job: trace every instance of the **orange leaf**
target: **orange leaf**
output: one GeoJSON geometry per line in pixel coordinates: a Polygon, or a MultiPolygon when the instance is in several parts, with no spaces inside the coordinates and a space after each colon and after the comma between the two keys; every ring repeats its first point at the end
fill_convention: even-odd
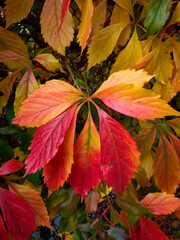
{"type": "Polygon", "coordinates": [[[139,151],[134,140],[126,129],[119,123],[109,116],[102,110],[98,107],[98,112],[100,120],[100,129],[101,151],[101,161],[103,174],[104,178],[107,182],[108,186],[112,187],[114,190],[120,194],[124,191],[128,184],[131,180],[131,178],[135,176],[135,171],[137,171],[140,163],[139,159],[140,155],[139,151]]]}
{"type": "Polygon", "coordinates": [[[73,164],[71,173],[69,179],[70,184],[74,187],[75,192],[80,194],[82,198],[87,195],[91,188],[94,188],[96,184],[99,185],[102,180],[101,164],[100,149],[100,139],[99,134],[95,126],[92,118],[90,112],[84,127],[82,131],[76,140],[76,141],[74,145],[74,164],[73,164]]]}
{"type": "Polygon", "coordinates": [[[23,102],[17,117],[13,119],[13,123],[21,126],[32,127],[38,127],[46,123],[60,114],[74,104],[80,100],[83,93],[64,81],[57,80],[53,80],[47,82],[38,89],[23,102]]]}
{"type": "Polygon", "coordinates": [[[97,210],[97,206],[100,200],[100,194],[97,192],[93,190],[91,190],[85,198],[86,212],[87,213],[91,213],[96,211],[97,210]]]}
{"type": "Polygon", "coordinates": [[[38,192],[29,186],[17,184],[12,182],[8,182],[9,190],[13,193],[17,194],[29,204],[35,213],[35,218],[36,226],[46,226],[51,228],[49,221],[49,218],[47,210],[45,206],[45,204],[42,199],[38,192]]]}
{"type": "Polygon", "coordinates": [[[82,8],[81,22],[79,26],[78,39],[79,43],[80,41],[81,50],[81,54],[86,46],[89,36],[91,29],[91,20],[93,13],[93,5],[92,0],[85,0],[83,5],[82,8]]]}
{"type": "Polygon", "coordinates": [[[156,183],[160,189],[164,192],[170,193],[174,193],[179,185],[180,181],[180,169],[179,160],[177,154],[174,149],[172,145],[167,139],[167,138],[162,135],[160,135],[160,139],[158,147],[156,152],[156,156],[154,162],[154,175],[156,183]]]}
{"type": "Polygon", "coordinates": [[[179,206],[180,208],[180,199],[176,198],[173,194],[168,194],[164,192],[165,193],[150,193],[145,196],[141,201],[141,204],[150,209],[151,210],[153,210],[152,214],[159,215],[163,215],[170,214],[175,211],[179,206]]]}
{"type": "Polygon", "coordinates": [[[0,52],[0,62],[3,62],[11,60],[24,59],[25,59],[25,57],[14,52],[9,50],[4,50],[0,52]]]}
{"type": "Polygon", "coordinates": [[[61,23],[61,12],[63,0],[55,0],[57,1],[51,0],[46,0],[44,4],[42,12],[40,18],[41,27],[41,31],[46,42],[62,55],[65,55],[65,47],[69,46],[71,41],[73,40],[74,31],[73,26],[73,21],[71,13],[68,10],[63,23],[62,24],[60,31],[59,32],[59,27],[61,23]]]}
{"type": "Polygon", "coordinates": [[[18,112],[22,102],[31,94],[34,93],[35,90],[38,89],[38,84],[31,69],[32,68],[28,68],[26,72],[23,76],[19,83],[17,88],[16,89],[15,100],[14,105],[14,109],[16,116],[18,112]]]}
{"type": "Polygon", "coordinates": [[[14,1],[10,0],[6,0],[6,6],[5,8],[7,17],[6,20],[6,28],[7,28],[13,23],[19,22],[27,16],[31,9],[33,5],[34,1],[35,0],[25,0],[27,1],[22,0],[18,0],[14,1]]]}

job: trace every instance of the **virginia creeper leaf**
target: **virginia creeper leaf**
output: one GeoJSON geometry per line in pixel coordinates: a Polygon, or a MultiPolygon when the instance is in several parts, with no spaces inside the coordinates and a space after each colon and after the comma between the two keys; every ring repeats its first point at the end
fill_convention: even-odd
{"type": "Polygon", "coordinates": [[[88,69],[89,69],[96,64],[99,63],[107,58],[112,52],[116,44],[120,34],[127,24],[125,23],[117,23],[119,24],[114,24],[107,27],[101,30],[95,34],[92,38],[91,43],[89,46],[88,52],[89,56],[88,63],[88,69]]]}
{"type": "Polygon", "coordinates": [[[91,20],[93,13],[93,5],[92,0],[85,0],[82,7],[81,24],[80,22],[78,36],[78,41],[80,42],[81,50],[81,54],[86,46],[89,36],[91,29],[91,20]]]}
{"type": "Polygon", "coordinates": [[[150,209],[153,210],[152,214],[159,215],[163,215],[170,214],[175,211],[179,206],[180,208],[180,199],[176,198],[173,194],[168,194],[164,192],[162,193],[150,193],[145,196],[141,201],[141,204],[150,209]]]}
{"type": "Polygon", "coordinates": [[[160,139],[158,147],[156,152],[156,156],[154,162],[154,175],[156,183],[160,189],[164,192],[170,193],[174,193],[179,185],[180,179],[180,169],[179,160],[177,154],[174,149],[172,145],[167,139],[164,135],[160,135],[160,139]]]}
{"type": "Polygon", "coordinates": [[[15,240],[28,240],[32,232],[35,228],[36,227],[34,218],[35,214],[34,212],[28,203],[24,200],[15,194],[10,192],[6,189],[0,188],[0,205],[3,215],[3,217],[7,226],[8,230],[15,240]]]}
{"type": "Polygon", "coordinates": [[[40,54],[35,57],[34,56],[34,60],[35,60],[41,64],[43,66],[49,71],[55,72],[55,71],[57,68],[60,69],[61,72],[64,72],[64,70],[63,70],[61,65],[58,60],[58,59],[55,58],[54,55],[47,53],[45,54],[40,54]]]}
{"type": "Polygon", "coordinates": [[[35,213],[35,218],[36,226],[46,226],[50,228],[51,228],[49,221],[49,218],[47,210],[45,204],[42,199],[38,192],[29,186],[17,184],[12,182],[9,182],[8,184],[10,192],[11,192],[18,195],[28,203],[31,207],[35,213]]]}
{"type": "Polygon", "coordinates": [[[25,59],[25,57],[12,51],[8,50],[2,50],[0,53],[0,62],[5,62],[10,60],[25,59]]]}
{"type": "Polygon", "coordinates": [[[61,23],[58,31],[60,31],[63,23],[64,21],[69,8],[70,2],[72,1],[68,0],[63,0],[61,11],[61,23]]]}
{"type": "Polygon", "coordinates": [[[98,107],[98,111],[100,122],[100,129],[101,151],[101,161],[104,180],[106,180],[108,185],[112,187],[114,190],[120,194],[124,191],[131,179],[135,174],[135,172],[138,168],[139,163],[140,165],[139,156],[140,154],[135,142],[127,130],[123,126],[108,115],[102,110],[98,107]]]}
{"type": "Polygon", "coordinates": [[[91,190],[85,198],[86,212],[87,213],[91,213],[96,211],[97,209],[98,204],[100,200],[100,194],[97,192],[93,190],[91,190]]]}
{"type": "Polygon", "coordinates": [[[31,69],[32,68],[28,68],[27,70],[20,81],[17,88],[16,89],[15,98],[14,107],[14,111],[17,116],[17,114],[18,112],[22,102],[31,94],[34,93],[35,90],[38,89],[38,84],[31,69]]]}
{"type": "Polygon", "coordinates": [[[129,230],[129,234],[131,238],[131,240],[140,240],[140,233],[136,225],[135,224],[133,228],[129,230]]]}
{"type": "Polygon", "coordinates": [[[180,163],[180,141],[177,137],[172,134],[173,133],[168,132],[168,137],[170,140],[171,144],[173,148],[176,153],[180,163]]]}
{"type": "Polygon", "coordinates": [[[71,122],[72,117],[75,110],[75,106],[67,111],[66,111],[61,114],[57,117],[50,121],[46,124],[37,129],[36,133],[34,134],[34,138],[31,145],[30,144],[29,150],[31,150],[31,154],[28,157],[25,162],[27,164],[25,168],[26,170],[26,175],[30,173],[33,173],[45,166],[56,154],[58,151],[59,146],[63,143],[65,136],[66,133],[71,122]]]}
{"type": "Polygon", "coordinates": [[[9,236],[6,230],[3,219],[2,218],[0,214],[0,225],[1,239],[4,240],[9,240],[9,236]]]}
{"type": "Polygon", "coordinates": [[[69,84],[63,81],[57,80],[53,80],[47,82],[38,89],[23,102],[17,117],[12,121],[13,123],[21,126],[32,127],[38,127],[46,123],[60,114],[71,106],[79,100],[81,99],[82,92],[81,92],[69,84]]]}
{"type": "Polygon", "coordinates": [[[169,239],[156,225],[148,220],[143,218],[144,217],[140,217],[140,239],[143,240],[153,240],[157,239],[160,240],[169,240],[169,239]]]}
{"type": "Polygon", "coordinates": [[[112,228],[107,231],[109,238],[110,236],[112,240],[124,240],[129,238],[129,237],[122,228],[112,228]]]}
{"type": "Polygon", "coordinates": [[[170,21],[167,26],[167,27],[176,23],[180,22],[180,2],[179,2],[176,7],[177,8],[173,11],[173,15],[170,21]]]}
{"type": "MultiPolygon", "coordinates": [[[[55,156],[49,161],[47,165],[45,165],[43,173],[44,177],[44,181],[48,187],[48,188],[52,190],[57,190],[61,185],[62,187],[64,183],[68,178],[71,171],[71,168],[74,161],[73,156],[73,147],[75,134],[75,130],[77,114],[78,111],[77,108],[73,118],[72,116],[74,109],[72,109],[65,117],[65,118],[62,123],[63,124],[66,131],[64,138],[58,149],[58,150],[55,156]],[[68,129],[65,128],[68,127],[68,129]]],[[[61,134],[63,133],[63,129],[61,129],[61,134]]]]}
{"type": "Polygon", "coordinates": [[[60,31],[59,32],[59,27],[61,23],[61,12],[63,0],[46,0],[44,4],[42,12],[40,18],[41,27],[41,31],[45,40],[49,45],[53,47],[53,49],[60,53],[61,55],[65,55],[65,47],[69,46],[71,41],[73,40],[74,31],[73,26],[73,21],[71,13],[68,10],[61,27],[60,31]]]}
{"type": "Polygon", "coordinates": [[[18,161],[13,159],[10,160],[5,163],[4,163],[2,167],[0,167],[0,176],[8,174],[10,174],[19,170],[24,166],[23,162],[18,161]]]}
{"type": "Polygon", "coordinates": [[[31,9],[33,5],[34,1],[32,0],[15,0],[17,1],[6,0],[5,5],[6,3],[6,7],[5,8],[7,17],[6,18],[6,28],[7,28],[13,23],[19,22],[27,16],[31,9]]]}
{"type": "Polygon", "coordinates": [[[151,0],[146,11],[146,16],[144,22],[145,27],[148,29],[148,35],[152,35],[160,30],[164,25],[169,16],[169,14],[170,0],[151,0]]]}
{"type": "Polygon", "coordinates": [[[68,181],[69,181],[74,188],[75,192],[80,194],[82,198],[87,195],[91,188],[94,188],[96,184],[99,185],[102,180],[101,164],[100,149],[100,139],[99,134],[96,128],[90,113],[89,112],[87,120],[84,127],[82,131],[76,140],[74,146],[74,164],[73,164],[71,173],[68,181]]]}
{"type": "Polygon", "coordinates": [[[131,0],[125,0],[127,1],[121,0],[114,0],[119,6],[125,10],[133,17],[134,17],[134,14],[132,2],[131,0]]]}

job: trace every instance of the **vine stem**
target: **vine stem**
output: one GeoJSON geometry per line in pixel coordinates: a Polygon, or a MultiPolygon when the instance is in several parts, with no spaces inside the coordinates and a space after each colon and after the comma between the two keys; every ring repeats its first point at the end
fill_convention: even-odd
{"type": "Polygon", "coordinates": [[[66,61],[65,63],[66,67],[69,73],[72,78],[74,83],[78,89],[80,92],[81,90],[78,85],[75,79],[70,67],[66,61]]]}

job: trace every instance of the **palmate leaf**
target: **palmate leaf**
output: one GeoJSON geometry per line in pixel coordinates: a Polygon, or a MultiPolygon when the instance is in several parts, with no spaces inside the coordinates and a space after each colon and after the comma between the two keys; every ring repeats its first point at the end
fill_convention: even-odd
{"type": "Polygon", "coordinates": [[[68,180],[72,186],[73,186],[76,193],[80,193],[81,197],[83,198],[89,192],[91,188],[94,188],[96,184],[99,185],[102,180],[101,164],[100,147],[100,139],[99,134],[96,128],[90,113],[89,112],[87,120],[84,127],[82,131],[76,140],[75,144],[74,145],[74,163],[72,167],[72,171],[68,180]]]}
{"type": "Polygon", "coordinates": [[[98,107],[98,111],[100,122],[100,129],[101,151],[101,166],[103,174],[104,180],[106,180],[109,187],[111,187],[120,194],[124,191],[131,179],[135,174],[135,170],[136,172],[140,163],[140,154],[135,142],[127,130],[123,126],[108,115],[102,110],[98,107]]]}
{"type": "Polygon", "coordinates": [[[180,199],[176,198],[173,194],[168,194],[164,192],[162,193],[150,193],[145,196],[141,201],[141,204],[150,209],[153,210],[152,214],[159,215],[163,215],[170,214],[175,211],[179,206],[180,208],[180,199]]]}
{"type": "Polygon", "coordinates": [[[12,122],[21,126],[32,127],[38,127],[46,123],[57,116],[77,102],[82,98],[83,93],[64,81],[56,80],[52,80],[43,85],[31,95],[24,101],[16,118],[14,118],[12,122]]]}
{"type": "Polygon", "coordinates": [[[35,214],[34,212],[28,203],[24,200],[15,194],[10,192],[6,189],[0,188],[0,205],[3,215],[3,217],[7,226],[8,230],[15,240],[28,240],[32,232],[35,228],[36,227],[34,218],[35,214]]]}
{"type": "Polygon", "coordinates": [[[0,167],[0,176],[8,174],[10,174],[19,170],[24,166],[24,163],[14,159],[12,159],[10,160],[5,163],[4,163],[2,167],[0,167]]]}

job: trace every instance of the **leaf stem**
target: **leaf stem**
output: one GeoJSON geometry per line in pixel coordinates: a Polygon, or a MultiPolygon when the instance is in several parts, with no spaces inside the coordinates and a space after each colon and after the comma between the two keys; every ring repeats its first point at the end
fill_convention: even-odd
{"type": "Polygon", "coordinates": [[[74,83],[78,89],[78,90],[82,91],[81,90],[76,81],[70,67],[66,61],[65,63],[66,67],[69,73],[72,78],[74,83]]]}

